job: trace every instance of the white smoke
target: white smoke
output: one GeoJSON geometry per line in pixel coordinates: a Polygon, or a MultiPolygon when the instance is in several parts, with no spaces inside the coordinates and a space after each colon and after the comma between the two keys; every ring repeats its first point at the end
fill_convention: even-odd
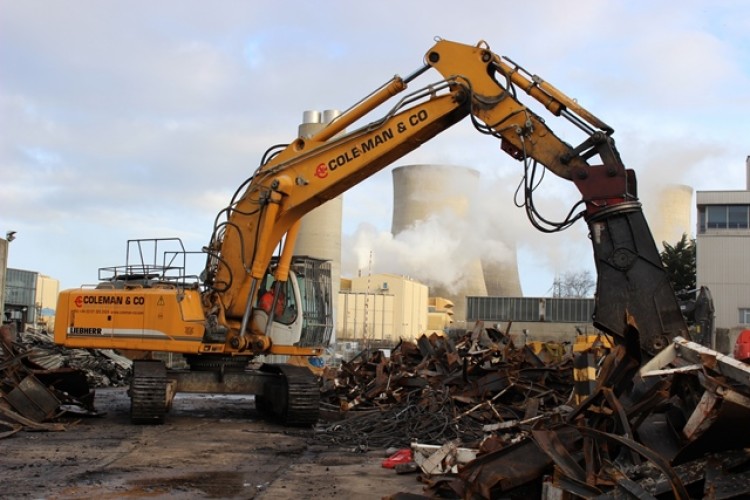
{"type": "MultiPolygon", "coordinates": [[[[497,179],[491,182],[482,181],[470,191],[462,214],[447,206],[414,223],[395,235],[367,223],[361,223],[353,234],[345,235],[342,268],[346,275],[360,275],[386,273],[407,276],[432,286],[438,286],[452,293],[467,289],[478,262],[516,265],[516,247],[520,257],[534,261],[532,272],[548,270],[549,283],[539,284],[545,289],[551,286],[554,273],[585,268],[592,265],[586,226],[582,221],[570,230],[558,235],[544,234],[533,228],[526,217],[525,211],[513,203],[518,177],[514,179],[497,179]]],[[[562,218],[576,200],[577,192],[562,192],[552,185],[548,192],[540,188],[536,203],[545,216],[562,218]],[[571,193],[574,199],[568,200],[571,193]]]]}
{"type": "Polygon", "coordinates": [[[351,238],[350,249],[356,261],[357,273],[389,273],[411,277],[432,285],[439,285],[452,293],[466,286],[467,272],[473,262],[484,257],[497,261],[505,260],[512,254],[504,243],[480,237],[482,233],[474,232],[469,224],[463,219],[448,211],[431,215],[427,219],[418,221],[408,228],[394,236],[390,232],[379,231],[369,224],[361,224],[351,238]]]}

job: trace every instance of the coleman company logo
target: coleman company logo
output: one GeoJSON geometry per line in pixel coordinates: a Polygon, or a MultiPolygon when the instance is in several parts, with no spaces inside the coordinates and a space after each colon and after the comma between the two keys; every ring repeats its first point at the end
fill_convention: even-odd
{"type": "MultiPolygon", "coordinates": [[[[100,295],[98,296],[77,296],[74,300],[75,305],[80,308],[86,305],[123,305],[123,297],[117,296],[110,296],[100,295]]],[[[141,305],[143,303],[142,298],[140,300],[141,305]]],[[[128,298],[128,305],[130,302],[128,298]]]]}

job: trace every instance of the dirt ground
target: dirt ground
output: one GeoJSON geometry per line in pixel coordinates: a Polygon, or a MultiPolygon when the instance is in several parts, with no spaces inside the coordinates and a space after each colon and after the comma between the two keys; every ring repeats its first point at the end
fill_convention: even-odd
{"type": "Polygon", "coordinates": [[[0,498],[69,499],[91,498],[106,499],[124,498],[175,499],[205,498],[280,499],[329,498],[381,498],[400,492],[423,493],[416,474],[402,475],[381,467],[385,450],[370,450],[365,453],[316,445],[311,439],[312,430],[289,429],[263,421],[255,411],[251,397],[178,394],[163,426],[134,426],[129,423],[129,402],[124,388],[97,389],[95,407],[106,415],[98,418],[86,417],[68,424],[65,432],[21,432],[0,441],[0,498]]]}

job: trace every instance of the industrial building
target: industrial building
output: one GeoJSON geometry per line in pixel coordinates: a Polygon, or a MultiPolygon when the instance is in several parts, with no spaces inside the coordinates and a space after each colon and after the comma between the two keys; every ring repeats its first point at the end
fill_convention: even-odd
{"type": "Polygon", "coordinates": [[[454,322],[454,304],[451,300],[441,297],[428,297],[428,325],[427,334],[448,332],[454,322]]]}
{"type": "Polygon", "coordinates": [[[15,239],[16,231],[6,231],[6,239],[0,238],[0,313],[0,324],[14,323],[18,331],[22,331],[28,326],[44,329],[51,329],[54,325],[54,316],[60,284],[58,280],[32,271],[8,268],[8,255],[10,243],[15,239]]]}
{"type": "Polygon", "coordinates": [[[385,345],[395,345],[400,339],[414,341],[428,329],[428,287],[410,278],[391,274],[376,274],[371,276],[363,276],[343,281],[342,289],[338,296],[338,302],[336,322],[336,337],[338,341],[360,341],[364,340],[380,342],[385,345]]]}
{"type": "Polygon", "coordinates": [[[42,275],[37,272],[10,268],[6,268],[4,290],[3,321],[15,323],[18,331],[22,331],[26,326],[30,326],[47,329],[53,327],[54,321],[54,315],[59,287],[59,281],[48,276],[42,275]]]}
{"type": "MultiPolygon", "coordinates": [[[[746,189],[734,191],[698,191],[696,200],[698,217],[696,248],[697,286],[708,286],[713,297],[715,312],[715,325],[717,329],[717,343],[719,339],[718,329],[730,330],[727,334],[736,336],[737,330],[750,327],[750,156],[746,161],[747,174],[746,189]]],[[[728,344],[733,344],[733,339],[729,339],[728,344]]]]}
{"type": "Polygon", "coordinates": [[[495,325],[499,329],[508,333],[516,344],[522,345],[528,341],[548,341],[573,343],[577,333],[591,334],[595,331],[592,321],[595,304],[594,298],[560,298],[524,297],[491,297],[467,297],[467,324],[479,321],[495,325]]]}

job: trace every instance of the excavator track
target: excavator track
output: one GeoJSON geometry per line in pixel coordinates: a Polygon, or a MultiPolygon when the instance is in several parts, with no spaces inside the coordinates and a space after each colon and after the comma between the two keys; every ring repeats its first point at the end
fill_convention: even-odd
{"type": "Polygon", "coordinates": [[[135,424],[162,424],[167,410],[167,371],[163,362],[155,360],[135,360],[133,364],[133,375],[130,386],[129,393],[131,401],[131,422],[135,424]]]}
{"type": "Polygon", "coordinates": [[[277,375],[268,378],[264,385],[263,395],[256,395],[256,408],[264,415],[289,426],[310,426],[315,424],[319,418],[320,408],[320,391],[317,379],[309,369],[300,366],[265,364],[259,369],[263,372],[277,375]]]}

